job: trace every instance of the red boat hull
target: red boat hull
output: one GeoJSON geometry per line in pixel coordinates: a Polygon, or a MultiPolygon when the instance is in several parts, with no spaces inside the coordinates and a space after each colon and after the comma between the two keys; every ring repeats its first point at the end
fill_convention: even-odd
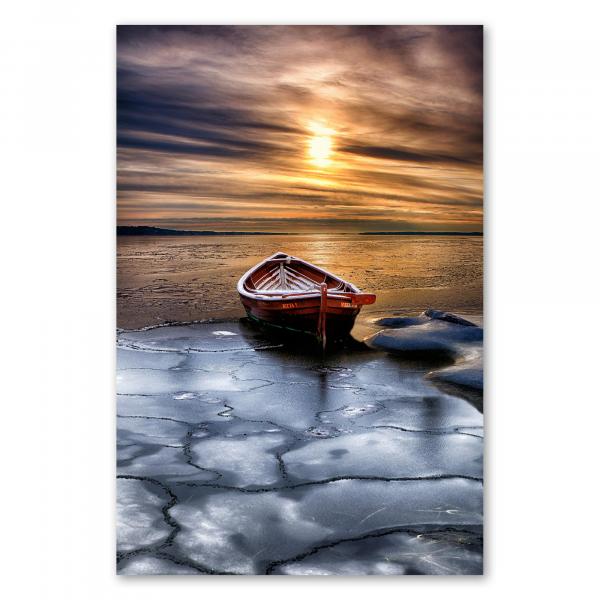
{"type": "MultiPolygon", "coordinates": [[[[292,331],[306,333],[314,336],[318,335],[318,329],[321,307],[321,298],[315,298],[275,301],[265,301],[250,299],[241,295],[239,296],[248,316],[252,319],[268,325],[292,331]]],[[[337,300],[328,299],[326,314],[326,338],[331,340],[346,337],[352,329],[361,306],[337,300]]]]}

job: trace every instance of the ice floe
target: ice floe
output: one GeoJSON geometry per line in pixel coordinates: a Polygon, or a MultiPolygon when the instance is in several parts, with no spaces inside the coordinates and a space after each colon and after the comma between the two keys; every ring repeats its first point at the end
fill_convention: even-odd
{"type": "Polygon", "coordinates": [[[377,323],[386,328],[371,336],[367,341],[371,347],[406,356],[420,355],[435,358],[446,356],[454,360],[454,364],[432,370],[428,376],[437,383],[483,392],[483,329],[475,324],[453,314],[440,311],[428,310],[417,317],[379,319],[377,323]]]}
{"type": "Polygon", "coordinates": [[[416,530],[410,533],[393,533],[375,536],[364,540],[343,542],[332,547],[325,547],[297,560],[275,566],[272,571],[275,574],[300,575],[340,575],[344,576],[367,575],[434,575],[479,574],[482,570],[482,539],[480,530],[473,528],[473,530],[453,531],[432,534],[420,533],[416,530]]]}
{"type": "Polygon", "coordinates": [[[441,435],[419,432],[408,432],[395,429],[371,429],[367,431],[316,441],[283,455],[289,476],[299,480],[321,480],[344,476],[382,477],[389,478],[414,477],[429,477],[455,475],[478,478],[482,475],[481,452],[481,439],[456,433],[441,435]]]}
{"type": "Polygon", "coordinates": [[[191,567],[182,565],[167,559],[154,557],[143,554],[125,558],[121,563],[119,567],[119,574],[124,575],[198,575],[199,571],[191,567]]]}
{"type": "Polygon", "coordinates": [[[137,479],[127,479],[119,478],[117,482],[117,551],[123,553],[150,547],[166,540],[172,532],[172,528],[163,518],[162,507],[168,502],[169,498],[161,485],[137,479]]]}

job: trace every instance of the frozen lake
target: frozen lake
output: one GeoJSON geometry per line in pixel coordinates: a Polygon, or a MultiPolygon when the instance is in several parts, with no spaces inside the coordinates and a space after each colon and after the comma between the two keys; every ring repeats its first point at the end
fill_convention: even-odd
{"type": "Polygon", "coordinates": [[[119,236],[117,242],[117,324],[123,328],[135,328],[167,322],[238,318],[244,315],[236,290],[236,284],[240,276],[255,264],[279,250],[300,257],[350,281],[369,293],[377,294],[377,304],[363,308],[361,319],[379,316],[416,314],[427,308],[433,307],[468,315],[481,314],[483,299],[483,238],[460,236],[382,236],[314,234],[310,235],[152,237],[136,236],[119,236]]]}
{"type": "Polygon", "coordinates": [[[290,342],[267,336],[241,321],[171,326],[118,333],[117,420],[118,573],[125,574],[266,574],[319,575],[478,574],[482,572],[483,416],[474,405],[460,397],[444,393],[425,375],[446,364],[402,359],[352,341],[324,356],[290,342]]]}

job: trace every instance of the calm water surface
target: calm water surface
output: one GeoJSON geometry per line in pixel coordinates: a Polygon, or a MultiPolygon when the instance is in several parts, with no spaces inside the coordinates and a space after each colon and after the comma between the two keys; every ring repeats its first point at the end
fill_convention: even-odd
{"type": "Polygon", "coordinates": [[[117,326],[130,329],[172,321],[237,318],[244,314],[236,289],[238,278],[252,266],[277,251],[284,251],[314,263],[352,282],[365,291],[377,293],[377,304],[362,308],[361,319],[365,320],[384,314],[415,314],[429,307],[470,315],[481,315],[483,302],[483,237],[321,235],[299,235],[295,236],[220,236],[160,237],[123,236],[117,239],[117,326]]]}

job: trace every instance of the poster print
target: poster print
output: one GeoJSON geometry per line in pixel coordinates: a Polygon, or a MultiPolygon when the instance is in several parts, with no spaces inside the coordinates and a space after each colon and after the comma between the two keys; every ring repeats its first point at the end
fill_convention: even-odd
{"type": "Polygon", "coordinates": [[[117,570],[118,574],[426,575],[481,574],[483,570],[483,234],[483,32],[480,26],[120,26],[117,31],[117,570]]]}

